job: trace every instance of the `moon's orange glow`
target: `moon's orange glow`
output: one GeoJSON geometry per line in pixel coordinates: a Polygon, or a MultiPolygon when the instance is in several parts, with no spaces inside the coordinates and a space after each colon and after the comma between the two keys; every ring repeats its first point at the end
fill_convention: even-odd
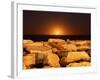
{"type": "Polygon", "coordinates": [[[63,30],[60,28],[56,28],[52,30],[52,34],[55,35],[63,35],[63,30]]]}
{"type": "Polygon", "coordinates": [[[60,33],[61,32],[57,31],[56,30],[55,35],[60,35],[60,33]]]}
{"type": "Polygon", "coordinates": [[[54,27],[53,25],[49,31],[49,34],[54,35],[64,35],[64,30],[62,26],[63,25],[54,25],[54,27]]]}

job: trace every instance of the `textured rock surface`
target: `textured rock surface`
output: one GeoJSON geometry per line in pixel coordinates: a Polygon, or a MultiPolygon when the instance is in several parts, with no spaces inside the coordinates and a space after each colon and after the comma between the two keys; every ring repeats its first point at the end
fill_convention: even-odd
{"type": "Polygon", "coordinates": [[[91,46],[90,40],[71,40],[67,39],[67,41],[66,41],[62,39],[48,39],[48,41],[33,42],[32,40],[23,40],[23,67],[24,69],[39,68],[43,68],[58,67],[75,67],[86,66],[90,66],[91,62],[91,49],[90,44],[91,46]]]}

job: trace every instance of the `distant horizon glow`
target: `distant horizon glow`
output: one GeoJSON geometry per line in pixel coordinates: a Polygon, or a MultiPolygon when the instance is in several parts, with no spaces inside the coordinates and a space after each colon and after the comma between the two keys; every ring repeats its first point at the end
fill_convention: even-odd
{"type": "Polygon", "coordinates": [[[91,29],[91,24],[89,23],[91,23],[90,19],[91,14],[85,13],[75,13],[61,12],[57,12],[41,11],[35,11],[27,10],[23,10],[23,34],[26,35],[90,35],[91,31],[90,33],[91,29]]]}
{"type": "Polygon", "coordinates": [[[62,25],[52,25],[50,29],[49,28],[49,33],[47,34],[54,35],[64,35],[64,32],[62,28],[62,25]]]}

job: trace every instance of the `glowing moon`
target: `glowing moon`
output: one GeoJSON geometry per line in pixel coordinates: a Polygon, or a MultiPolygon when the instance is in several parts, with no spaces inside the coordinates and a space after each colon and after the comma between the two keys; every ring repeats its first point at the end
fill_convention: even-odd
{"type": "Polygon", "coordinates": [[[60,35],[61,34],[60,31],[55,31],[55,35],[60,35]]]}
{"type": "Polygon", "coordinates": [[[52,31],[52,35],[63,35],[63,30],[60,28],[54,28],[52,31]]]}
{"type": "Polygon", "coordinates": [[[64,35],[64,31],[66,30],[63,29],[63,25],[54,25],[52,26],[51,27],[51,28],[49,32],[49,34],[54,35],[64,35]]]}

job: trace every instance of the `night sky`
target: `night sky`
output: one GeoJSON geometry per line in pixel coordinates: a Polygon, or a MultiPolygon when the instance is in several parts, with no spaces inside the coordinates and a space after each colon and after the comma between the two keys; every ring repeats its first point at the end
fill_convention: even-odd
{"type": "Polygon", "coordinates": [[[90,29],[91,27],[90,28],[91,20],[90,22],[91,15],[86,13],[75,13],[59,12],[54,12],[40,11],[36,11],[24,10],[23,13],[23,31],[24,35],[41,35],[39,34],[44,35],[90,35],[90,29]]]}

